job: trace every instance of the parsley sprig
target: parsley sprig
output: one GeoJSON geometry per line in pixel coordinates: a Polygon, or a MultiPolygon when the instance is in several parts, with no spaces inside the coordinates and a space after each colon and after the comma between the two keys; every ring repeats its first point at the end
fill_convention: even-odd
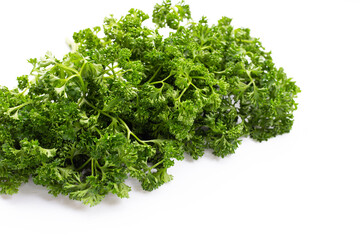
{"type": "Polygon", "coordinates": [[[224,17],[211,27],[204,16],[199,22],[192,21],[189,6],[182,2],[174,6],[166,0],[161,4],[155,4],[152,20],[155,25],[154,30],[144,26],[143,22],[150,18],[141,10],[131,9],[127,15],[119,19],[112,16],[106,18],[102,27],[88,28],[73,34],[72,50],[61,59],[56,59],[50,52],[40,59],[30,59],[33,68],[29,74],[18,77],[18,88],[10,90],[5,87],[0,88],[0,193],[12,194],[17,192],[21,184],[32,178],[35,184],[43,185],[55,196],[62,194],[92,206],[98,204],[107,194],[112,193],[122,198],[129,197],[130,187],[124,183],[128,177],[139,179],[144,190],[150,191],[173,179],[166,170],[173,165],[175,160],[182,160],[186,152],[196,159],[203,155],[205,149],[211,149],[216,156],[223,157],[234,152],[243,138],[248,136],[260,142],[280,134],[289,132],[293,123],[293,112],[297,106],[295,99],[300,90],[292,79],[287,77],[282,68],[276,68],[269,53],[262,46],[259,39],[251,37],[249,29],[232,27],[230,18],[224,17]],[[159,32],[160,27],[173,29],[167,38],[162,36],[159,32]]]}

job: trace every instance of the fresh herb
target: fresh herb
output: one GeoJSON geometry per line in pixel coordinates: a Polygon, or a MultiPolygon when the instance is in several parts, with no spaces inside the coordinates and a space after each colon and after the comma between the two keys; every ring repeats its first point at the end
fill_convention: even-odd
{"type": "Polygon", "coordinates": [[[0,193],[11,194],[18,192],[18,188],[31,177],[36,184],[45,186],[55,196],[62,194],[92,206],[97,204],[110,192],[122,198],[129,197],[130,187],[124,183],[128,177],[139,179],[144,189],[150,191],[171,180],[172,176],[166,171],[173,165],[175,160],[182,160],[186,152],[196,159],[203,155],[205,149],[211,149],[216,156],[222,157],[234,153],[244,137],[248,136],[260,142],[280,134],[289,132],[293,123],[293,112],[297,106],[294,99],[300,90],[291,79],[287,77],[282,68],[276,68],[269,52],[265,51],[258,39],[251,37],[249,29],[235,28],[231,25],[231,18],[222,17],[216,25],[210,26],[204,16],[199,22],[192,21],[189,6],[182,2],[172,7],[170,0],[165,0],[161,5],[155,4],[152,21],[155,25],[154,30],[144,26],[143,22],[150,18],[142,11],[132,8],[127,15],[117,20],[112,16],[105,18],[103,27],[81,30],[73,35],[72,51],[59,60],[49,53],[42,58],[27,60],[33,67],[30,74],[18,77],[18,88],[10,90],[5,87],[0,88],[0,193]],[[158,30],[169,27],[170,33],[168,37],[162,36],[158,30]],[[99,37],[102,30],[104,37],[99,37]]]}

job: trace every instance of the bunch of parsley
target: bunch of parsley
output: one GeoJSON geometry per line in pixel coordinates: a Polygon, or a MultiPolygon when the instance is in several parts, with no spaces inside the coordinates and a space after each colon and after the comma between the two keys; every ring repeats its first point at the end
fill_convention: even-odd
{"type": "Polygon", "coordinates": [[[174,160],[182,160],[185,152],[196,159],[203,155],[205,149],[211,149],[216,156],[223,157],[234,152],[243,137],[249,136],[256,140],[261,141],[290,131],[293,123],[293,113],[297,105],[294,100],[300,90],[291,79],[287,77],[282,68],[276,68],[269,53],[265,51],[258,39],[250,37],[249,29],[235,28],[231,25],[231,19],[224,17],[219,20],[217,25],[209,26],[205,17],[197,22],[192,21],[189,6],[182,2],[172,7],[170,0],[165,0],[161,5],[155,4],[152,20],[157,28],[151,30],[142,23],[150,17],[142,11],[132,8],[127,15],[117,20],[112,16],[105,18],[103,26],[81,30],[73,35],[74,43],[71,51],[60,60],[48,53],[43,58],[28,60],[33,67],[30,74],[18,77],[18,88],[10,90],[5,87],[0,88],[0,194],[15,194],[20,185],[32,178],[35,184],[43,185],[55,196],[62,194],[92,206],[99,203],[109,192],[123,198],[129,196],[130,187],[123,182],[129,177],[138,179],[144,189],[150,191],[171,180],[172,176],[167,173],[167,169],[174,165],[174,160]],[[169,36],[165,37],[158,32],[162,27],[171,29],[169,36]],[[102,30],[104,37],[99,37],[102,30]]]}

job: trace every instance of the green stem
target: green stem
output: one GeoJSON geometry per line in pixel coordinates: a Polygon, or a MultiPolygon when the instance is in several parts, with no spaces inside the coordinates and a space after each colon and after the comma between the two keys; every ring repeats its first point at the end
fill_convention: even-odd
{"type": "Polygon", "coordinates": [[[99,135],[101,138],[102,136],[102,135],[100,131],[97,127],[94,127],[94,128],[99,135]]]}
{"type": "Polygon", "coordinates": [[[23,107],[32,103],[32,101],[31,101],[24,103],[16,107],[17,108],[12,110],[17,110],[23,107]]]}
{"type": "Polygon", "coordinates": [[[201,79],[207,80],[204,77],[200,76],[191,76],[189,77],[188,75],[188,85],[181,93],[179,97],[174,100],[178,101],[177,100],[181,101],[180,100],[183,95],[187,90],[190,86],[192,86],[196,88],[196,89],[200,89],[197,87],[192,83],[192,79],[196,78],[201,79]]]}
{"type": "Polygon", "coordinates": [[[127,138],[130,139],[130,134],[131,134],[136,135],[134,134],[133,134],[129,127],[128,126],[125,122],[126,121],[124,121],[120,118],[118,118],[119,120],[125,128],[127,131],[127,138]]]}
{"type": "Polygon", "coordinates": [[[74,168],[73,156],[72,155],[70,159],[72,168],[74,168]]]}
{"type": "Polygon", "coordinates": [[[181,92],[181,93],[178,98],[174,99],[177,101],[180,101],[181,98],[188,88],[189,88],[190,84],[181,92]]]}
{"type": "MultiPolygon", "coordinates": [[[[84,80],[83,79],[81,75],[81,72],[86,64],[86,61],[82,66],[80,72],[79,72],[76,70],[70,67],[68,67],[62,64],[57,63],[56,65],[65,70],[71,71],[72,72],[76,74],[74,75],[73,74],[70,78],[74,76],[77,76],[79,77],[82,93],[83,96],[81,100],[85,97],[87,90],[85,86],[84,80]]],[[[80,103],[82,102],[80,101],[79,101],[80,103]]]]}
{"type": "Polygon", "coordinates": [[[31,104],[33,102],[31,101],[24,103],[18,106],[11,108],[8,109],[7,112],[9,114],[12,112],[20,109],[27,105],[31,104]]]}
{"type": "Polygon", "coordinates": [[[150,83],[156,76],[160,70],[162,66],[161,65],[153,75],[146,83],[150,83]]]}
{"type": "Polygon", "coordinates": [[[254,41],[252,40],[248,40],[240,39],[241,42],[248,43],[252,43],[254,41]]]}
{"type": "Polygon", "coordinates": [[[148,171],[150,171],[162,163],[163,163],[164,159],[155,164],[151,167],[150,167],[148,171]]]}
{"type": "Polygon", "coordinates": [[[251,52],[246,52],[247,55],[251,55],[253,58],[254,54],[251,52]]]}
{"type": "Polygon", "coordinates": [[[80,82],[82,90],[82,94],[84,98],[85,97],[87,90],[85,86],[85,81],[84,83],[83,79],[79,73],[78,75],[80,82]]]}
{"type": "Polygon", "coordinates": [[[172,76],[172,73],[170,73],[166,78],[160,81],[152,82],[148,84],[153,84],[153,85],[161,83],[164,84],[164,80],[165,81],[172,76]]]}
{"type": "Polygon", "coordinates": [[[190,76],[191,78],[202,79],[206,80],[207,79],[202,76],[190,76]]]}
{"type": "MultiPolygon", "coordinates": [[[[201,49],[204,50],[212,48],[211,46],[204,46],[206,47],[201,47],[201,49]]],[[[204,44],[202,42],[201,46],[204,44]]],[[[203,41],[202,39],[201,41],[203,41]]]]}
{"type": "Polygon", "coordinates": [[[112,71],[113,75],[109,76],[103,76],[103,79],[114,79],[118,74],[122,75],[128,72],[132,72],[134,70],[130,69],[123,71],[124,70],[120,70],[116,72],[115,72],[110,69],[107,71],[112,71]]]}
{"type": "MultiPolygon", "coordinates": [[[[103,75],[109,72],[110,70],[111,72],[111,69],[108,65],[109,69],[105,70],[100,74],[103,75]]],[[[119,67],[119,65],[116,65],[115,68],[119,67]]]]}
{"type": "Polygon", "coordinates": [[[128,72],[132,72],[134,70],[131,69],[130,69],[123,71],[124,70],[120,70],[116,72],[116,74],[121,73],[121,75],[122,75],[128,72]]]}
{"type": "Polygon", "coordinates": [[[149,142],[152,143],[160,144],[165,141],[167,140],[163,139],[153,139],[151,140],[146,140],[142,142],[147,143],[149,142]]]}
{"type": "Polygon", "coordinates": [[[64,69],[65,70],[71,71],[72,72],[76,74],[79,74],[79,72],[72,68],[66,66],[62,64],[57,63],[56,65],[64,69]]]}
{"type": "Polygon", "coordinates": [[[25,95],[24,94],[28,89],[29,91],[30,86],[28,85],[20,94],[19,92],[19,96],[25,95]]]}
{"type": "MultiPolygon", "coordinates": [[[[194,87],[195,89],[200,90],[198,87],[191,82],[190,85],[194,87]]],[[[210,85],[210,87],[211,87],[211,86],[210,85]]]]}
{"type": "Polygon", "coordinates": [[[130,139],[130,135],[131,135],[138,141],[143,144],[147,144],[145,142],[140,139],[133,133],[125,122],[125,121],[118,117],[116,118],[110,115],[104,111],[101,110],[96,107],[90,103],[85,99],[84,98],[84,102],[94,109],[95,110],[104,115],[110,118],[114,121],[118,121],[123,125],[127,132],[127,138],[130,139]]]}
{"type": "Polygon", "coordinates": [[[77,74],[73,75],[72,75],[66,79],[64,80],[66,81],[65,84],[71,79],[78,76],[77,74]]]}
{"type": "Polygon", "coordinates": [[[115,72],[113,63],[112,62],[112,67],[110,69],[114,77],[116,77],[116,73],[115,72]]]}
{"type": "Polygon", "coordinates": [[[93,158],[89,158],[87,161],[78,168],[76,170],[78,171],[83,169],[92,159],[93,158]]]}
{"type": "Polygon", "coordinates": [[[247,70],[246,71],[246,72],[248,76],[250,79],[250,83],[247,85],[253,84],[254,88],[256,88],[256,86],[255,82],[251,76],[251,71],[247,70]]]}
{"type": "Polygon", "coordinates": [[[96,163],[96,164],[99,169],[100,169],[102,175],[102,179],[103,181],[105,177],[105,173],[102,168],[98,162],[97,160],[96,163]]]}
{"type": "Polygon", "coordinates": [[[145,145],[146,145],[146,143],[138,138],[131,130],[130,133],[138,142],[139,142],[145,145]]]}
{"type": "Polygon", "coordinates": [[[95,110],[104,115],[112,119],[112,120],[116,120],[114,117],[99,109],[90,103],[85,99],[84,98],[84,102],[95,110]]]}
{"type": "Polygon", "coordinates": [[[83,70],[85,66],[88,62],[85,60],[84,61],[84,62],[79,72],[79,75],[81,75],[83,70]]]}
{"type": "Polygon", "coordinates": [[[161,88],[158,89],[162,90],[164,86],[164,82],[163,81],[159,81],[157,82],[149,83],[153,85],[158,84],[162,84],[161,88]]]}

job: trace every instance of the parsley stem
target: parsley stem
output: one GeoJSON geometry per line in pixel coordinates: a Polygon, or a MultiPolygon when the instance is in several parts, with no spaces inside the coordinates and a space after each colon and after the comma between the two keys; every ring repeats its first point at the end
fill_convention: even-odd
{"type": "Polygon", "coordinates": [[[128,133],[127,138],[129,139],[130,138],[130,134],[132,134],[132,132],[128,126],[125,122],[126,121],[124,121],[120,118],[118,118],[118,119],[126,129],[127,131],[127,135],[128,133]]]}
{"type": "Polygon", "coordinates": [[[77,74],[73,75],[72,75],[66,79],[65,80],[65,84],[71,79],[75,77],[79,77],[78,76],[77,74]]]}
{"type": "Polygon", "coordinates": [[[112,119],[113,120],[121,122],[121,123],[125,128],[127,132],[127,138],[130,139],[130,135],[131,135],[139,142],[143,144],[147,144],[145,142],[140,139],[133,133],[125,122],[125,121],[118,117],[116,118],[110,115],[104,111],[101,110],[96,107],[90,103],[85,99],[84,98],[84,102],[94,109],[95,110],[104,115],[112,119]]]}
{"type": "Polygon", "coordinates": [[[155,164],[151,167],[149,168],[149,172],[150,171],[162,163],[163,163],[164,159],[160,161],[155,164]]]}
{"type": "Polygon", "coordinates": [[[56,65],[65,70],[71,71],[72,72],[76,74],[79,74],[79,72],[74,69],[70,67],[68,67],[62,64],[57,63],[56,65]]]}
{"type": "Polygon", "coordinates": [[[99,109],[90,103],[85,99],[84,98],[84,102],[94,109],[95,110],[112,119],[113,121],[115,118],[108,114],[106,112],[99,109]]]}
{"type": "Polygon", "coordinates": [[[19,92],[19,96],[20,96],[24,95],[27,90],[29,90],[30,86],[27,86],[20,94],[19,92]]]}
{"type": "Polygon", "coordinates": [[[207,79],[202,76],[189,76],[192,78],[201,79],[205,80],[207,79]]]}
{"type": "Polygon", "coordinates": [[[198,87],[191,82],[190,85],[194,87],[195,89],[200,90],[198,87]]]}
{"type": "Polygon", "coordinates": [[[131,131],[130,130],[130,134],[139,142],[145,145],[148,145],[143,141],[141,140],[131,131]]]}
{"type": "Polygon", "coordinates": [[[17,110],[21,109],[22,108],[27,105],[31,104],[33,102],[31,101],[24,103],[15,107],[11,108],[8,109],[7,114],[9,114],[14,111],[17,110]]]}
{"type": "Polygon", "coordinates": [[[165,141],[167,140],[164,139],[151,139],[153,140],[148,140],[142,141],[145,143],[152,142],[153,143],[160,144],[165,141]]]}
{"type": "Polygon", "coordinates": [[[116,74],[114,69],[114,65],[112,62],[112,67],[111,65],[110,69],[114,77],[116,77],[116,74]]]}
{"type": "Polygon", "coordinates": [[[100,169],[102,177],[102,179],[103,181],[105,177],[105,173],[101,166],[98,162],[97,160],[96,163],[96,164],[99,169],[100,169]]]}
{"type": "MultiPolygon", "coordinates": [[[[83,98],[84,98],[87,91],[86,88],[84,81],[81,75],[81,73],[83,69],[87,62],[85,62],[82,66],[80,72],[79,72],[76,70],[70,67],[65,66],[65,65],[57,63],[56,65],[65,70],[71,71],[72,72],[76,74],[74,75],[73,74],[70,78],[73,76],[77,76],[78,76],[78,77],[80,81],[81,88],[83,97],[79,100],[83,100],[83,98]]],[[[80,101],[79,101],[80,103],[82,102],[80,101]]]]}
{"type": "Polygon", "coordinates": [[[177,101],[180,101],[181,98],[188,88],[189,88],[190,84],[185,88],[184,89],[181,93],[178,98],[174,99],[177,101]]]}
{"type": "Polygon", "coordinates": [[[71,164],[71,165],[74,169],[74,166],[73,157],[70,158],[71,164]]]}
{"type": "Polygon", "coordinates": [[[255,83],[255,82],[251,76],[251,71],[247,70],[246,72],[248,76],[250,79],[250,84],[249,82],[248,86],[251,84],[253,84],[254,88],[257,88],[256,84],[255,83]]]}
{"type": "Polygon", "coordinates": [[[252,43],[253,41],[254,40],[250,40],[240,39],[241,42],[248,43],[252,43]]]}
{"type": "Polygon", "coordinates": [[[78,74],[81,75],[83,70],[85,66],[88,62],[84,59],[84,62],[78,74]]]}
{"type": "Polygon", "coordinates": [[[27,102],[18,106],[14,109],[12,110],[17,110],[23,107],[32,103],[32,101],[28,101],[30,102],[27,102]]]}
{"type": "Polygon", "coordinates": [[[162,66],[160,66],[154,74],[146,83],[150,83],[156,76],[160,70],[162,66]]]}
{"type": "Polygon", "coordinates": [[[160,83],[164,84],[164,80],[165,81],[173,75],[171,72],[166,78],[160,81],[153,82],[149,83],[154,85],[155,84],[159,84],[160,83]]]}
{"type": "MultiPolygon", "coordinates": [[[[174,100],[179,100],[180,102],[180,100],[183,95],[187,90],[190,86],[192,86],[196,89],[199,89],[197,86],[192,83],[192,81],[189,81],[188,85],[181,93],[179,97],[174,100]]],[[[196,78],[205,79],[205,78],[198,76],[194,76],[194,77],[192,76],[191,78],[196,78]]]]}
{"type": "Polygon", "coordinates": [[[97,127],[94,127],[94,128],[99,135],[101,138],[102,136],[102,135],[100,131],[97,127]]]}
{"type": "Polygon", "coordinates": [[[246,52],[247,55],[251,55],[252,58],[253,56],[255,55],[251,52],[246,52]]]}
{"type": "Polygon", "coordinates": [[[92,159],[93,158],[89,158],[87,161],[78,168],[76,170],[78,171],[83,169],[92,159]]]}
{"type": "Polygon", "coordinates": [[[105,70],[101,73],[101,75],[105,75],[106,74],[110,71],[112,71],[112,69],[117,69],[115,68],[119,67],[119,65],[114,66],[116,67],[112,66],[112,68],[111,68],[108,66],[109,69],[105,70]]]}
{"type": "Polygon", "coordinates": [[[128,72],[132,72],[133,70],[134,69],[130,69],[123,71],[123,69],[118,71],[117,70],[116,74],[121,73],[121,75],[122,75],[128,72]]]}

